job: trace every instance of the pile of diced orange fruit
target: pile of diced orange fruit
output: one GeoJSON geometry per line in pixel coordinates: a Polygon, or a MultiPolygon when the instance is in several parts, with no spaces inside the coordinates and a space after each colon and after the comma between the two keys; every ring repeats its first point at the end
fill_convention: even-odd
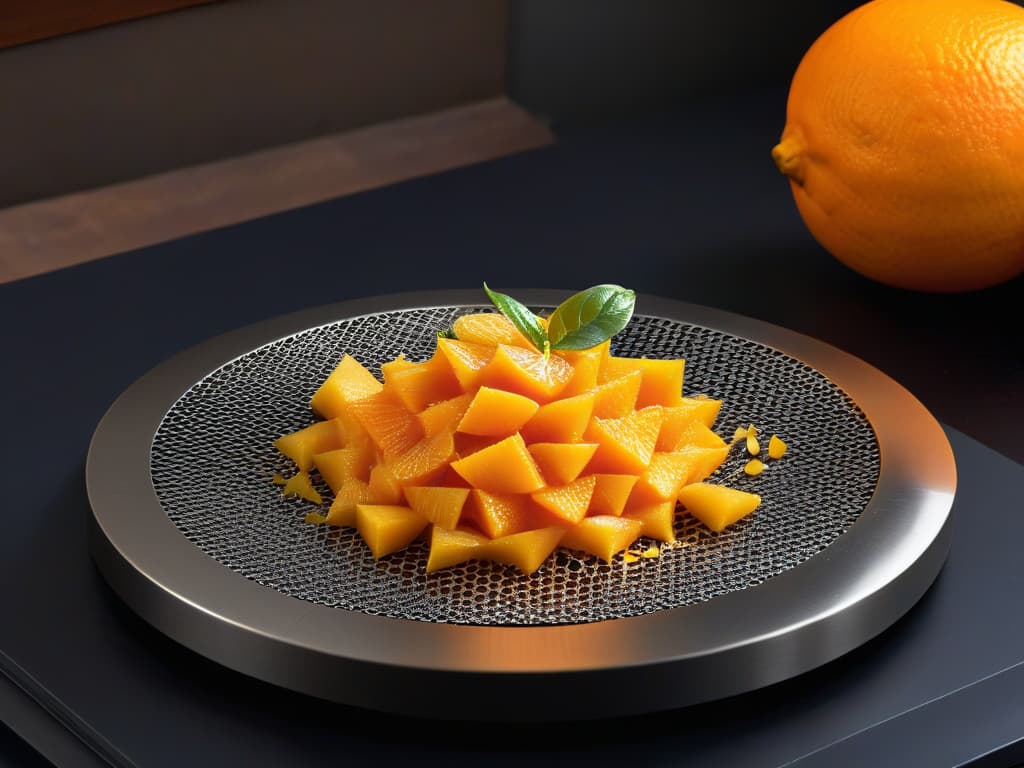
{"type": "Polygon", "coordinates": [[[298,472],[285,483],[284,493],[322,503],[309,474],[316,470],[334,494],[327,515],[308,514],[308,522],[356,527],[377,559],[403,548],[422,535],[429,535],[428,573],[474,559],[504,562],[532,574],[558,546],[592,554],[609,562],[642,536],[673,543],[678,503],[716,532],[753,511],[761,501],[757,495],[703,482],[725,460],[730,446],[711,429],[722,402],[705,396],[683,397],[684,360],[613,357],[608,342],[584,351],[540,353],[502,314],[485,313],[460,316],[453,325],[454,338],[439,337],[432,359],[413,363],[402,356],[382,366],[383,383],[347,354],[313,396],[310,407],[323,420],[277,440],[274,445],[297,465],[298,472]]]}

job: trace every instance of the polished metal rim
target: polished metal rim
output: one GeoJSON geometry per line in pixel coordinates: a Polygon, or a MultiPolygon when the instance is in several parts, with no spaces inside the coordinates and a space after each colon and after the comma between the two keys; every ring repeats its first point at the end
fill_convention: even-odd
{"type": "MultiPolygon", "coordinates": [[[[264,344],[316,326],[372,312],[479,303],[479,291],[444,291],[369,298],[312,309],[244,328],[201,344],[158,366],[126,390],[102,419],[91,442],[86,470],[90,504],[90,548],[102,574],[132,609],[167,635],[207,657],[246,674],[326,699],[397,713],[454,719],[522,720],[619,716],[688,705],[747,691],[811,670],[853,649],[891,625],[918,600],[938,574],[949,548],[949,518],[956,482],[954,458],[944,431],[918,400],[892,379],[860,360],[814,339],[762,322],[713,309],[647,296],[638,297],[637,312],[703,326],[770,346],[815,368],[847,393],[870,420],[880,447],[880,471],[876,492],[855,524],[821,553],[763,583],[701,603],[640,616],[576,625],[509,627],[451,625],[374,616],[292,598],[235,573],[201,551],[178,530],[161,508],[150,479],[149,454],[153,437],[165,413],[190,386],[216,368],[264,344]]],[[[559,291],[520,291],[515,294],[533,305],[554,305],[563,297],[559,291]]]]}

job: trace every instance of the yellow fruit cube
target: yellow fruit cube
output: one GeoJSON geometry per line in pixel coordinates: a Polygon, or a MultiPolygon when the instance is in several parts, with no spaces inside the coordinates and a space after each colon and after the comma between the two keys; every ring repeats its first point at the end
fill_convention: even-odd
{"type": "Polygon", "coordinates": [[[313,456],[318,453],[342,447],[345,439],[342,422],[336,418],[326,421],[321,421],[275,440],[274,445],[280,452],[294,462],[300,471],[310,471],[313,467],[313,456]]]}
{"type": "Polygon", "coordinates": [[[427,525],[427,521],[424,517],[408,507],[395,505],[357,504],[356,509],[356,528],[369,547],[375,560],[405,547],[414,540],[427,525]]]}
{"type": "Polygon", "coordinates": [[[335,418],[343,413],[347,404],[381,391],[384,387],[370,372],[347,353],[313,396],[310,404],[314,412],[325,418],[335,418]]]}
{"type": "Polygon", "coordinates": [[[467,434],[480,436],[505,437],[514,434],[537,412],[539,405],[527,397],[511,392],[480,386],[458,424],[456,431],[467,434]]]}
{"type": "Polygon", "coordinates": [[[663,452],[672,451],[678,446],[685,431],[693,422],[698,422],[709,428],[713,424],[722,405],[722,401],[703,397],[695,398],[682,398],[678,405],[663,408],[663,421],[656,449],[663,452]]]}
{"type": "Polygon", "coordinates": [[[403,498],[402,487],[388,465],[381,463],[373,467],[369,475],[369,498],[366,503],[385,504],[400,504],[403,498]]]}
{"type": "Polygon", "coordinates": [[[384,368],[385,388],[392,392],[412,414],[418,413],[429,406],[457,396],[461,393],[461,387],[445,357],[441,355],[436,355],[428,361],[408,364],[396,369],[392,368],[384,368]]]}
{"type": "Polygon", "coordinates": [[[609,563],[618,552],[626,549],[640,534],[644,524],[640,520],[607,515],[601,515],[585,518],[568,530],[560,542],[559,546],[594,554],[609,563]]]}
{"type": "Polygon", "coordinates": [[[536,462],[546,482],[550,485],[562,485],[570,483],[576,479],[593,456],[598,446],[596,443],[554,443],[542,442],[529,445],[528,449],[536,462]]]}
{"type": "Polygon", "coordinates": [[[676,451],[691,447],[712,448],[728,448],[727,443],[707,426],[699,421],[693,421],[683,429],[675,446],[670,449],[676,451]]]}
{"type": "Polygon", "coordinates": [[[502,563],[514,565],[527,575],[537,570],[558,545],[565,532],[565,528],[557,527],[546,527],[527,531],[502,537],[492,540],[483,548],[486,558],[502,563]]]}
{"type": "Polygon", "coordinates": [[[646,470],[653,455],[662,420],[661,408],[656,406],[633,412],[622,418],[611,419],[593,418],[585,433],[586,440],[600,444],[590,464],[589,470],[595,472],[625,474],[641,474],[646,470]]]}
{"type": "Polygon", "coordinates": [[[635,501],[649,503],[675,500],[679,490],[686,482],[693,469],[694,459],[688,454],[670,452],[655,452],[646,471],[640,476],[630,498],[635,501]]]}
{"type": "Polygon", "coordinates": [[[633,508],[629,508],[623,513],[623,517],[640,521],[642,525],[641,530],[641,535],[671,543],[676,541],[674,529],[676,501],[669,501],[643,505],[633,508]]]}
{"type": "Polygon", "coordinates": [[[421,411],[417,415],[426,437],[432,437],[443,431],[454,432],[456,427],[468,408],[473,398],[473,393],[466,393],[437,403],[421,411]]]}
{"type": "Polygon", "coordinates": [[[587,513],[596,483],[596,478],[591,474],[566,485],[554,487],[548,487],[530,494],[530,498],[539,506],[557,517],[569,523],[577,523],[584,518],[587,513]]]}
{"type": "Polygon", "coordinates": [[[638,478],[636,475],[599,473],[595,475],[596,483],[588,514],[620,516],[624,509],[638,478]]]}
{"type": "Polygon", "coordinates": [[[331,525],[351,527],[355,526],[357,504],[370,502],[370,492],[368,483],[357,479],[351,479],[343,484],[341,488],[337,491],[328,512],[326,522],[331,525]]]}
{"type": "Polygon", "coordinates": [[[594,405],[594,393],[586,393],[559,399],[541,406],[531,419],[523,426],[521,433],[526,441],[530,443],[546,442],[573,443],[582,440],[584,432],[590,421],[594,405]]]}
{"type": "Polygon", "coordinates": [[[408,450],[424,436],[423,429],[419,421],[393,393],[387,390],[382,391],[349,404],[348,408],[369,435],[379,450],[386,456],[394,456],[408,450]]]}
{"type": "Polygon", "coordinates": [[[436,526],[446,530],[453,530],[459,523],[463,508],[470,491],[470,489],[434,486],[411,486],[405,488],[405,496],[411,508],[436,526]]]}
{"type": "Polygon", "coordinates": [[[573,367],[559,356],[546,357],[535,350],[507,345],[498,345],[491,359],[481,373],[479,383],[497,389],[520,394],[539,403],[545,403],[554,399],[567,384],[573,373],[573,367]]]}
{"type": "Polygon", "coordinates": [[[313,458],[314,465],[330,488],[336,493],[348,479],[368,480],[370,467],[374,457],[372,453],[363,449],[355,448],[341,448],[321,453],[315,454],[313,458]]]}
{"type": "Polygon", "coordinates": [[[446,472],[449,462],[454,455],[455,450],[452,432],[444,431],[432,437],[425,437],[407,450],[386,462],[389,470],[401,486],[426,485],[442,476],[446,472]]]}
{"type": "Polygon", "coordinates": [[[712,531],[719,532],[754,511],[761,502],[760,496],[723,486],[700,483],[696,483],[684,487],[679,494],[679,500],[690,514],[694,515],[712,531]]]}
{"type": "Polygon", "coordinates": [[[672,406],[680,403],[683,384],[685,361],[681,359],[668,359],[624,358],[609,356],[605,362],[600,379],[604,381],[611,381],[634,371],[639,371],[642,378],[635,405],[637,409],[653,405],[672,406]]]}
{"type": "Polygon", "coordinates": [[[638,371],[633,371],[625,375],[601,384],[593,390],[594,399],[593,412],[594,417],[605,419],[625,417],[634,411],[642,381],[642,373],[638,371]]]}
{"type": "Polygon", "coordinates": [[[488,346],[495,346],[499,344],[504,344],[533,349],[531,342],[503,315],[496,313],[476,313],[458,317],[454,322],[452,328],[458,340],[488,346]]]}
{"type": "Polygon", "coordinates": [[[480,384],[480,378],[483,370],[494,354],[495,347],[456,340],[443,338],[438,338],[437,343],[437,349],[447,361],[460,385],[461,389],[465,392],[473,390],[480,384]]]}
{"type": "Polygon", "coordinates": [[[453,462],[451,467],[474,487],[493,493],[524,494],[539,490],[544,486],[542,477],[520,434],[519,433],[453,462]]]}
{"type": "Polygon", "coordinates": [[[426,572],[429,573],[474,559],[481,558],[485,551],[485,546],[491,542],[487,537],[475,531],[463,528],[448,531],[434,525],[431,533],[430,546],[426,572]]]}
{"type": "Polygon", "coordinates": [[[472,523],[490,538],[497,538],[522,531],[529,527],[527,523],[530,498],[524,495],[494,494],[472,488],[463,511],[465,521],[472,523]]]}

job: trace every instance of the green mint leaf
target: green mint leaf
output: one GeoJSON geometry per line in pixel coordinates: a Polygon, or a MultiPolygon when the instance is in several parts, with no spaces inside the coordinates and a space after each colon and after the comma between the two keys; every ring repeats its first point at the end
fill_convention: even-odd
{"type": "Polygon", "coordinates": [[[548,319],[548,337],[554,350],[581,350],[591,348],[611,338],[627,325],[633,314],[635,303],[635,293],[620,286],[606,284],[595,286],[572,296],[556,308],[548,319]]]}
{"type": "Polygon", "coordinates": [[[548,335],[537,317],[525,306],[510,296],[493,291],[484,282],[484,289],[490,299],[501,313],[506,316],[519,331],[536,347],[538,351],[542,351],[548,341],[548,335]]]}
{"type": "Polygon", "coordinates": [[[456,335],[453,328],[449,327],[450,328],[439,330],[437,332],[437,338],[453,339],[457,339],[456,335]]]}

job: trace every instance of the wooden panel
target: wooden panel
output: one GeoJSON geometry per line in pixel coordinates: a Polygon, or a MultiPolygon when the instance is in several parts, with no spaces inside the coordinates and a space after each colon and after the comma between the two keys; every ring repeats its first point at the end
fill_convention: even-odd
{"type": "Polygon", "coordinates": [[[419,114],[424,114],[502,95],[505,66],[505,3],[499,0],[240,0],[217,2],[0,51],[0,103],[9,108],[0,121],[0,207],[57,196],[419,114]]]}
{"type": "Polygon", "coordinates": [[[0,283],[22,278],[198,232],[460,166],[480,162],[550,144],[554,140],[546,127],[506,98],[496,98],[414,118],[409,118],[88,191],[0,210],[0,283]]]}
{"type": "Polygon", "coordinates": [[[1,0],[0,5],[0,48],[8,47],[34,41],[191,6],[209,3],[215,0],[1,0]]]}

